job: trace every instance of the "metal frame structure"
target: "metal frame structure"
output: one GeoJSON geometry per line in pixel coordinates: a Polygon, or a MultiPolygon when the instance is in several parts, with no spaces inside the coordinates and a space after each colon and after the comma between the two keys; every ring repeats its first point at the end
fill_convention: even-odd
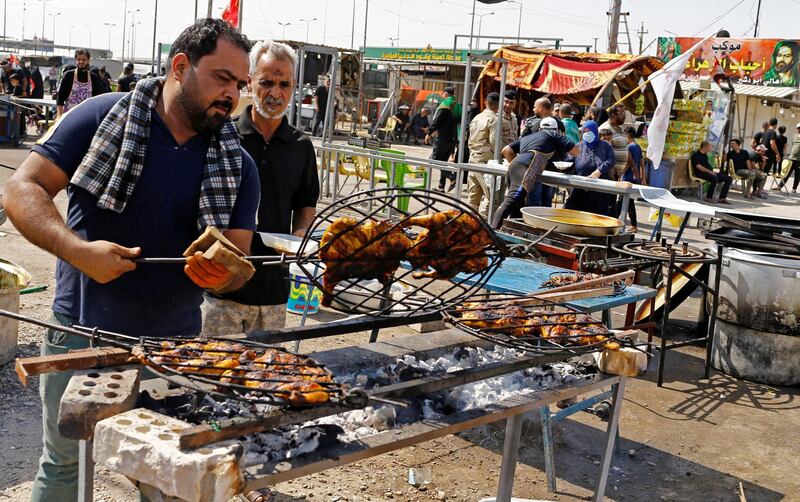
{"type": "MultiPolygon", "coordinates": [[[[633,265],[638,272],[650,268],[653,288],[657,287],[658,274],[655,272],[660,272],[665,292],[662,317],[659,323],[654,321],[655,311],[655,296],[650,301],[650,322],[635,326],[639,329],[648,328],[648,343],[652,342],[652,332],[656,325],[660,324],[660,340],[659,362],[657,376],[657,387],[663,386],[663,376],[667,351],[701,342],[706,343],[706,354],[704,370],[704,378],[708,378],[710,373],[713,338],[719,301],[719,293],[721,274],[716,274],[714,286],[707,284],[682,268],[682,264],[699,263],[716,266],[721,271],[722,259],[722,246],[718,245],[716,254],[704,253],[703,256],[686,258],[676,255],[679,248],[675,246],[668,246],[668,255],[663,256],[635,254],[623,247],[613,247],[619,253],[641,260],[633,265]],[[705,335],[678,342],[669,342],[669,327],[672,290],[675,279],[679,276],[683,276],[691,283],[702,289],[704,293],[701,307],[701,317],[708,320],[705,335]],[[705,310],[709,294],[711,298],[711,311],[706,317],[705,310]]],[[[661,239],[661,246],[667,246],[666,239],[661,239]]],[[[701,327],[706,323],[700,322],[701,327]]]]}
{"type": "MultiPolygon", "coordinates": [[[[429,175],[425,188],[430,190],[432,183],[432,174],[434,170],[453,172],[457,173],[456,180],[455,198],[461,198],[464,183],[462,179],[463,173],[472,172],[491,175],[495,177],[505,177],[508,169],[502,165],[480,164],[471,164],[463,162],[454,163],[424,158],[398,155],[349,145],[335,144],[329,142],[314,146],[322,160],[319,166],[320,185],[325,198],[330,197],[334,202],[340,197],[339,162],[346,157],[365,157],[371,161],[369,187],[374,189],[376,181],[375,176],[376,164],[381,161],[387,161],[391,166],[390,175],[387,183],[391,186],[396,186],[396,164],[401,163],[413,164],[427,170],[429,175]]],[[[632,185],[605,180],[597,180],[555,172],[545,171],[542,175],[540,181],[545,184],[558,186],[580,188],[621,196],[622,202],[621,222],[625,225],[627,218],[627,209],[631,196],[639,191],[632,185]]],[[[489,197],[489,210],[492,211],[492,197],[489,197]]]]}
{"type": "Polygon", "coordinates": [[[517,42],[517,46],[522,41],[538,43],[552,42],[553,48],[558,50],[562,47],[561,42],[564,38],[532,37],[521,37],[497,35],[484,35],[464,34],[456,34],[454,36],[453,51],[456,52],[459,38],[465,38],[470,40],[470,47],[475,48],[471,45],[473,40],[477,39],[477,44],[479,45],[481,39],[485,39],[500,40],[501,45],[508,45],[504,42],[507,40],[513,40],[517,42]]]}

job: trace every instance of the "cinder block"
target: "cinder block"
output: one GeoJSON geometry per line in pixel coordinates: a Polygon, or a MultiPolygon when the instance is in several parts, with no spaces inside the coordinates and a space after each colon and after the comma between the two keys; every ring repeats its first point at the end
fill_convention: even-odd
{"type": "Polygon", "coordinates": [[[184,451],[179,448],[179,433],[191,426],[186,422],[142,408],[137,408],[99,422],[95,429],[93,457],[95,462],[141,483],[152,486],[168,497],[175,497],[188,502],[225,502],[244,489],[244,478],[242,469],[243,447],[235,440],[223,441],[193,450],[184,451]]]}
{"type": "Polygon", "coordinates": [[[92,439],[96,423],[104,419],[132,409],[135,405],[139,390],[140,370],[135,368],[121,370],[119,367],[75,371],[60,402],[58,426],[60,434],[64,437],[74,439],[92,439]]]}
{"type": "Polygon", "coordinates": [[[438,320],[434,321],[430,321],[421,323],[415,323],[407,325],[412,329],[420,333],[427,333],[436,331],[440,331],[446,329],[447,327],[443,320],[438,320]]]}

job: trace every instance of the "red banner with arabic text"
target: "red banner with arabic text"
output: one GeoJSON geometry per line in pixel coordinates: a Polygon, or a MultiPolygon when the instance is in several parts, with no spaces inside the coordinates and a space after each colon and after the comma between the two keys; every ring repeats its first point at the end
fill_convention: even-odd
{"type": "MultiPolygon", "coordinates": [[[[800,41],[789,39],[715,38],[711,38],[693,53],[687,62],[683,75],[685,80],[696,80],[704,76],[713,76],[719,73],[727,75],[734,82],[748,84],[781,87],[797,87],[800,83],[800,41]]],[[[691,37],[660,37],[658,41],[658,58],[665,62],[683,53],[702,39],[691,37]]]]}

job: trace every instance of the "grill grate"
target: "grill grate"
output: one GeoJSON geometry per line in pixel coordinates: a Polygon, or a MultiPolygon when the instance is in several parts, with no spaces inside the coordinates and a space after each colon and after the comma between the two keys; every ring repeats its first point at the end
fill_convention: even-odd
{"type": "Polygon", "coordinates": [[[613,346],[633,346],[629,340],[618,338],[599,321],[586,314],[562,304],[554,303],[547,303],[535,298],[527,298],[511,295],[488,294],[482,298],[445,311],[444,316],[447,321],[459,329],[478,338],[500,345],[535,354],[561,354],[567,357],[600,351],[613,346]],[[566,334],[560,333],[556,329],[561,325],[567,330],[566,334]],[[577,329],[581,332],[570,334],[569,329],[577,329]]]}
{"type": "Polygon", "coordinates": [[[441,311],[457,304],[478,291],[486,283],[508,253],[508,249],[482,217],[466,204],[447,195],[432,191],[394,188],[387,188],[360,192],[339,200],[318,213],[301,245],[296,262],[313,284],[325,293],[324,301],[337,310],[380,317],[411,316],[441,311]],[[409,239],[410,247],[376,253],[376,248],[391,239],[409,239]],[[366,225],[374,225],[379,228],[365,240],[352,239],[366,225]],[[325,237],[325,231],[336,223],[338,231],[325,237]],[[354,215],[348,221],[341,220],[344,214],[354,215]],[[339,279],[334,288],[332,278],[339,279]]]}

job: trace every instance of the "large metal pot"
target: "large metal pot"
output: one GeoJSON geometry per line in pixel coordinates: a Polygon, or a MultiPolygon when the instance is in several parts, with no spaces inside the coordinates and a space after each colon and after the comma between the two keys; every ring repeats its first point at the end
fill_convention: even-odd
{"type": "Polygon", "coordinates": [[[717,369],[727,374],[757,382],[772,385],[800,385],[800,337],[771,333],[750,329],[718,319],[714,328],[712,351],[712,365],[717,369]]]}
{"type": "Polygon", "coordinates": [[[543,207],[523,207],[521,211],[525,223],[539,229],[548,230],[555,227],[554,232],[578,236],[593,236],[598,237],[617,234],[621,231],[623,226],[620,220],[614,218],[581,211],[543,207]]]}
{"type": "MultiPolygon", "coordinates": [[[[728,322],[754,330],[772,333],[800,336],[800,257],[796,257],[726,248],[723,253],[721,282],[719,296],[718,318],[728,322]]],[[[709,284],[713,284],[716,271],[712,266],[709,284]]]]}

